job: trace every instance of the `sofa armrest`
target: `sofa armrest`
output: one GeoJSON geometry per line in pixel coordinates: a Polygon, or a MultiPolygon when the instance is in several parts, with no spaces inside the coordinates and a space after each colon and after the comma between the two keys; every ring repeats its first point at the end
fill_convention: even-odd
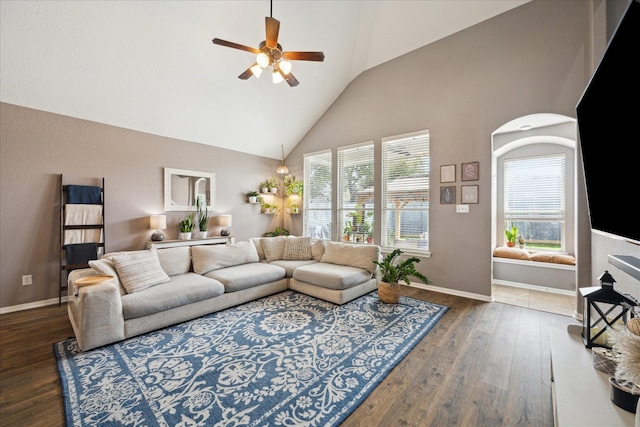
{"type": "Polygon", "coordinates": [[[125,339],[123,311],[118,287],[112,279],[95,285],[79,287],[73,286],[75,292],[70,294],[68,298],[68,312],[80,349],[84,351],[93,348],[125,339]]]}

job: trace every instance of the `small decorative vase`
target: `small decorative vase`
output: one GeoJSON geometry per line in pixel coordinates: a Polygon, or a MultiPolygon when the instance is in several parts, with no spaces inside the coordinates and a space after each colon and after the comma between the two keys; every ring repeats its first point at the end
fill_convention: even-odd
{"type": "Polygon", "coordinates": [[[180,232],[179,235],[179,239],[182,240],[190,240],[191,238],[192,233],[190,232],[180,232]]]}
{"type": "Polygon", "coordinates": [[[396,283],[389,283],[380,281],[378,285],[378,295],[381,302],[389,304],[396,304],[399,302],[400,292],[400,284],[396,283]]]}

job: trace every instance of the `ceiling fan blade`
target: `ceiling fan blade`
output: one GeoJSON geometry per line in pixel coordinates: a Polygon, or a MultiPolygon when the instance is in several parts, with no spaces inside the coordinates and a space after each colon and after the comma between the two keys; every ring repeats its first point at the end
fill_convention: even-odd
{"type": "Polygon", "coordinates": [[[276,48],[278,39],[280,22],[272,17],[265,17],[266,27],[266,45],[271,48],[276,48]]]}
{"type": "Polygon", "coordinates": [[[319,61],[320,62],[324,61],[324,52],[283,52],[282,56],[284,59],[291,60],[319,61]]]}
{"type": "Polygon", "coordinates": [[[251,71],[251,67],[250,67],[237,77],[240,79],[245,80],[246,80],[253,76],[253,72],[251,71]]]}
{"type": "Polygon", "coordinates": [[[256,48],[254,48],[228,41],[216,38],[215,38],[211,41],[215,44],[227,47],[233,48],[250,52],[256,54],[260,53],[260,51],[256,48]]]}
{"type": "Polygon", "coordinates": [[[294,87],[298,85],[299,83],[299,81],[294,77],[292,73],[290,73],[287,75],[285,75],[280,69],[279,71],[280,73],[288,84],[289,84],[290,87],[294,87]]]}

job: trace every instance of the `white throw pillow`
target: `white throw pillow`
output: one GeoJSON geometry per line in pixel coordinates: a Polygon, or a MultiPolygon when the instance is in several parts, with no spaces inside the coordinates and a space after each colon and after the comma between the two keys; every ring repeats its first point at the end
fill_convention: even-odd
{"type": "Polygon", "coordinates": [[[227,267],[259,261],[258,253],[252,241],[242,241],[235,244],[229,245],[205,245],[192,247],[192,259],[194,272],[200,274],[204,274],[211,271],[227,267]]]}
{"type": "Polygon", "coordinates": [[[282,260],[312,260],[311,241],[311,237],[290,237],[285,240],[285,243],[282,260]]]}
{"type": "Polygon", "coordinates": [[[376,245],[360,244],[349,244],[326,241],[325,251],[323,256],[321,262],[326,263],[331,263],[341,265],[351,266],[364,269],[372,273],[376,272],[377,265],[372,262],[379,259],[380,251],[380,247],[376,245]]]}
{"type": "Polygon", "coordinates": [[[325,241],[321,239],[317,239],[319,240],[312,241],[311,247],[312,255],[312,259],[317,261],[321,261],[323,255],[325,250],[325,241]]]}
{"type": "Polygon", "coordinates": [[[126,290],[123,287],[119,279],[118,274],[112,261],[105,259],[98,260],[91,260],[88,262],[89,266],[95,270],[101,275],[108,276],[112,276],[114,282],[118,287],[121,295],[126,294],[126,290]]]}
{"type": "Polygon", "coordinates": [[[287,238],[286,236],[276,236],[278,237],[264,238],[260,241],[264,252],[266,261],[269,262],[276,260],[282,260],[284,255],[285,242],[287,238]]]}
{"type": "Polygon", "coordinates": [[[126,254],[118,255],[113,258],[113,262],[123,287],[130,293],[138,292],[158,284],[170,281],[170,279],[166,272],[161,267],[156,251],[147,250],[126,254]]]}
{"type": "Polygon", "coordinates": [[[158,259],[163,270],[170,276],[181,274],[185,274],[189,272],[191,267],[191,249],[187,246],[179,247],[159,249],[157,251],[158,259]]]}

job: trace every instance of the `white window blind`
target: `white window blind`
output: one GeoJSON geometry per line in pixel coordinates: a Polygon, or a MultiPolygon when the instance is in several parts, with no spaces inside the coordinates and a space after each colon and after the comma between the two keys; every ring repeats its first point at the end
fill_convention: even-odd
{"type": "Polygon", "coordinates": [[[504,210],[505,228],[513,224],[517,226],[520,234],[524,237],[528,247],[540,246],[552,249],[561,249],[564,232],[565,216],[565,155],[561,153],[552,155],[504,159],[504,210]]]}
{"type": "Polygon", "coordinates": [[[303,235],[314,238],[331,239],[332,213],[332,158],[330,150],[320,152],[307,154],[304,155],[304,178],[303,221],[303,235]]]}
{"type": "Polygon", "coordinates": [[[382,139],[382,231],[382,246],[405,249],[428,250],[429,246],[428,232],[429,228],[429,180],[430,166],[429,143],[429,131],[425,130],[419,132],[382,139]]]}
{"type": "Polygon", "coordinates": [[[359,144],[338,148],[338,225],[342,233],[343,240],[359,243],[373,243],[373,206],[374,184],[374,148],[373,141],[359,144]]]}

